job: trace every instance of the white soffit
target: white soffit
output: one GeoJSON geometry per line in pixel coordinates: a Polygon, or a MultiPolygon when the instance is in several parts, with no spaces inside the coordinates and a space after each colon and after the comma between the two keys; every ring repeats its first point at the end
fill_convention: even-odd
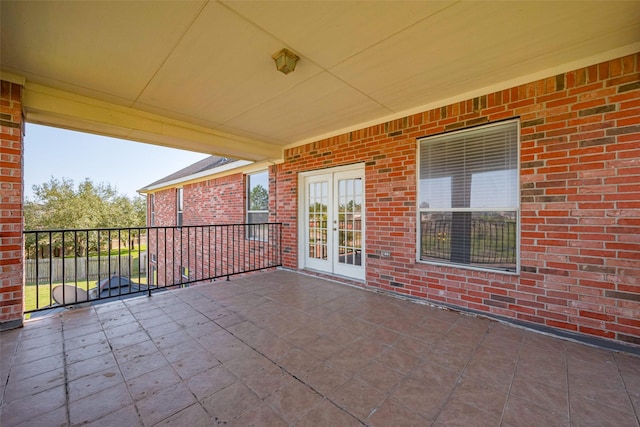
{"type": "Polygon", "coordinates": [[[4,74],[26,79],[27,87],[43,87],[65,93],[64,100],[80,95],[108,105],[97,115],[93,106],[78,110],[78,103],[64,112],[54,104],[29,105],[33,97],[25,97],[26,119],[82,130],[250,160],[266,160],[285,146],[291,146],[409,114],[427,106],[440,106],[470,94],[479,95],[534,76],[541,78],[613,58],[613,54],[637,53],[640,45],[640,3],[636,1],[548,2],[453,1],[331,2],[222,1],[30,2],[4,0],[0,1],[0,66],[4,74]],[[302,56],[295,72],[285,76],[275,70],[271,55],[285,46],[302,56]],[[171,123],[178,131],[140,129],[148,113],[158,122],[171,123]],[[107,111],[125,107],[137,120],[107,111]]]}
{"type": "Polygon", "coordinates": [[[18,70],[30,80],[57,88],[99,98],[107,97],[110,102],[120,101],[124,105],[130,106],[183,36],[184,32],[195,18],[205,2],[155,2],[151,5],[141,1],[113,2],[70,2],[60,1],[38,2],[7,2],[3,0],[1,5],[2,25],[2,65],[18,70]]]}
{"type": "Polygon", "coordinates": [[[397,112],[414,107],[425,99],[444,99],[456,93],[466,92],[498,82],[540,71],[587,56],[592,52],[602,52],[622,41],[625,45],[640,41],[640,3],[636,3],[635,13],[626,14],[629,5],[613,2],[595,2],[565,3],[523,2],[461,2],[342,63],[332,69],[334,74],[355,86],[392,110],[397,112]],[[600,23],[616,22],[615,28],[600,23]]]}
{"type": "Polygon", "coordinates": [[[277,72],[271,54],[283,48],[282,42],[259,29],[255,25],[218,3],[213,2],[208,4],[175,50],[144,91],[137,104],[140,108],[164,106],[169,111],[174,111],[214,123],[222,123],[273,98],[322,71],[318,68],[307,62],[290,75],[286,76],[277,72]],[[176,76],[181,76],[180,83],[176,85],[176,76]]]}
{"type": "Polygon", "coordinates": [[[321,127],[323,128],[348,125],[349,121],[361,122],[372,116],[384,116],[391,112],[364,95],[328,73],[323,73],[284,93],[280,97],[274,98],[226,123],[231,133],[233,129],[242,128],[255,133],[279,134],[282,140],[296,140],[321,127]],[[343,117],[335,117],[336,107],[344,112],[343,117]]]}
{"type": "Polygon", "coordinates": [[[276,2],[252,1],[223,1],[227,6],[281,40],[285,41],[306,58],[324,69],[328,69],[368,49],[452,5],[454,1],[344,1],[326,2],[320,1],[276,2]]]}

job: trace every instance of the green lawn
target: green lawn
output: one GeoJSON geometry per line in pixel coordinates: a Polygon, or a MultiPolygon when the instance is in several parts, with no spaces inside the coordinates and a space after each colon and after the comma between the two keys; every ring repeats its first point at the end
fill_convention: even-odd
{"type": "MultiPolygon", "coordinates": [[[[57,282],[49,286],[49,284],[41,284],[37,286],[34,284],[26,284],[24,290],[25,312],[31,310],[54,304],[55,302],[50,296],[51,290],[57,286],[62,285],[62,282],[57,282]]],[[[94,281],[82,281],[75,284],[75,285],[84,290],[88,290],[96,286],[94,281]]],[[[69,283],[65,283],[69,285],[74,285],[69,283]]]]}
{"type": "MultiPolygon", "coordinates": [[[[62,282],[57,282],[50,285],[48,283],[37,286],[34,284],[25,284],[24,291],[25,311],[33,310],[37,308],[42,308],[56,303],[51,297],[51,289],[52,289],[64,283],[62,282]]],[[[88,281],[78,281],[77,283],[67,282],[64,284],[69,285],[76,286],[86,291],[96,287],[96,280],[88,281]]],[[[142,284],[146,284],[147,280],[146,276],[142,276],[138,279],[137,275],[130,278],[135,282],[142,284]]],[[[27,314],[25,318],[29,319],[29,314],[27,314]]]]}

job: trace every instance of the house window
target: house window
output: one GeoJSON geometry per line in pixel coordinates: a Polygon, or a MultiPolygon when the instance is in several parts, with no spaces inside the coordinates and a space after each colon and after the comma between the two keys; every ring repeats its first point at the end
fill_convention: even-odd
{"type": "Polygon", "coordinates": [[[151,194],[150,197],[150,226],[155,226],[155,194],[151,194]]]}
{"type": "Polygon", "coordinates": [[[422,261],[451,264],[510,272],[518,272],[519,264],[518,250],[519,234],[519,198],[518,147],[519,124],[516,120],[427,138],[419,140],[419,203],[418,259],[422,261]]]}
{"type": "Polygon", "coordinates": [[[183,223],[183,188],[179,188],[176,190],[177,208],[177,227],[181,227],[183,223]]]}
{"type": "Polygon", "coordinates": [[[269,191],[268,182],[268,171],[263,171],[258,173],[247,175],[247,224],[253,224],[248,227],[247,236],[252,239],[268,240],[267,229],[267,225],[258,225],[267,223],[269,219],[268,202],[269,191]]]}
{"type": "Polygon", "coordinates": [[[152,269],[151,267],[152,274],[150,278],[150,285],[158,285],[157,276],[157,268],[156,266],[152,266],[152,269]]]}

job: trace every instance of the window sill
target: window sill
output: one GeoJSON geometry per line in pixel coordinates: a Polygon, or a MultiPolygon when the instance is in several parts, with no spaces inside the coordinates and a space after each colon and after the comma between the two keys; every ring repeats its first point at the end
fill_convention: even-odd
{"type": "Polygon", "coordinates": [[[502,274],[512,276],[519,276],[520,272],[519,265],[515,271],[501,270],[498,269],[486,268],[470,265],[450,263],[441,262],[426,260],[418,259],[415,261],[419,264],[430,265],[441,267],[445,267],[463,270],[467,270],[483,272],[487,273],[502,274]]]}

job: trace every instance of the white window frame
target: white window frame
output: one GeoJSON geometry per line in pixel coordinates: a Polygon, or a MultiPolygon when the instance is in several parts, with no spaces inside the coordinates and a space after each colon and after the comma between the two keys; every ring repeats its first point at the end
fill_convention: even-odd
{"type": "Polygon", "coordinates": [[[157,272],[157,266],[153,265],[151,268],[151,275],[149,279],[150,281],[150,285],[156,286],[158,285],[157,272]]]}
{"type": "Polygon", "coordinates": [[[269,211],[268,208],[269,198],[268,200],[269,192],[269,171],[266,169],[246,175],[246,223],[248,224],[246,232],[246,238],[250,240],[255,240],[268,241],[268,227],[267,229],[267,233],[260,232],[257,236],[252,235],[256,227],[251,225],[252,223],[250,219],[251,214],[267,214],[267,223],[269,211]],[[250,210],[251,198],[251,176],[266,174],[267,208],[266,210],[250,210]]]}
{"type": "Polygon", "coordinates": [[[155,194],[151,194],[150,197],[150,226],[155,226],[155,194]]]}
{"type": "Polygon", "coordinates": [[[176,188],[176,223],[177,227],[182,227],[183,223],[184,198],[184,194],[183,187],[176,188]]]}
{"type": "Polygon", "coordinates": [[[420,263],[431,264],[464,269],[475,270],[513,275],[520,275],[521,213],[520,176],[520,121],[517,119],[494,123],[447,133],[417,139],[416,176],[417,185],[416,208],[417,213],[416,224],[416,260],[420,263]],[[421,185],[420,181],[421,161],[421,142],[462,133],[481,128],[487,128],[498,126],[505,126],[516,123],[517,129],[517,135],[516,150],[517,164],[516,181],[517,201],[515,207],[475,208],[448,208],[444,209],[434,208],[420,208],[420,195],[421,185]],[[510,270],[487,267],[483,267],[473,264],[458,263],[450,261],[439,261],[432,259],[422,259],[421,249],[422,239],[422,227],[421,220],[423,212],[484,212],[486,211],[513,211],[516,216],[515,235],[516,240],[515,245],[515,270],[510,270]]]}

